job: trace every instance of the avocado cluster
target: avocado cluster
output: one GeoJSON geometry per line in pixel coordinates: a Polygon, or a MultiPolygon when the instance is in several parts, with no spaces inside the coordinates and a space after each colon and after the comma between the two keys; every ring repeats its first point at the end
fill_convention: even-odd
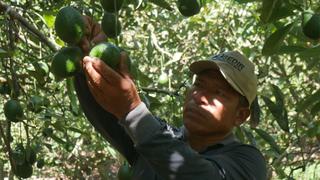
{"type": "Polygon", "coordinates": [[[81,49],[76,45],[81,41],[85,34],[85,24],[84,19],[80,12],[76,8],[69,6],[61,8],[57,14],[55,22],[55,31],[60,39],[67,43],[67,46],[62,48],[54,54],[51,64],[51,71],[55,76],[56,80],[61,80],[65,78],[73,76],[80,71],[80,62],[84,55],[81,49]]]}
{"type": "Polygon", "coordinates": [[[120,35],[122,28],[121,23],[117,15],[118,11],[122,8],[123,2],[123,0],[100,0],[101,6],[103,7],[104,11],[104,15],[101,21],[101,23],[102,29],[107,36],[107,37],[111,38],[115,38],[120,35]]]}
{"type": "MultiPolygon", "coordinates": [[[[68,6],[60,9],[57,15],[55,23],[55,30],[60,39],[67,43],[67,46],[62,48],[57,52],[53,55],[51,66],[51,71],[55,76],[57,80],[61,80],[73,76],[78,73],[81,72],[80,63],[84,55],[81,49],[77,45],[79,44],[85,33],[85,23],[83,18],[81,14],[73,7],[68,6]]],[[[121,24],[118,18],[118,11],[122,8],[123,0],[100,0],[101,5],[104,10],[104,14],[101,21],[101,26],[103,31],[108,38],[115,38],[120,35],[121,31],[121,24]]],[[[107,42],[103,42],[93,47],[90,52],[89,56],[100,58],[107,64],[114,69],[118,66],[119,62],[121,49],[115,45],[111,43],[107,42]]]]}
{"type": "Polygon", "coordinates": [[[25,148],[21,142],[20,144],[16,144],[18,145],[11,151],[13,162],[13,172],[17,177],[22,178],[30,178],[33,172],[33,166],[37,161],[37,155],[36,148],[32,146],[28,146],[25,148]]]}

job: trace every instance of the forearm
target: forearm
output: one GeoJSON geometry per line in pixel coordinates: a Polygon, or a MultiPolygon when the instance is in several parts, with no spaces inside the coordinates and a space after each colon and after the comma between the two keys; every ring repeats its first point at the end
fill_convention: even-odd
{"type": "Polygon", "coordinates": [[[80,74],[75,77],[74,83],[77,95],[81,106],[87,118],[90,122],[101,135],[116,149],[127,158],[131,165],[135,159],[137,154],[133,146],[133,143],[129,137],[124,130],[123,127],[118,124],[117,118],[110,113],[106,111],[95,101],[88,88],[84,75],[80,74]]]}

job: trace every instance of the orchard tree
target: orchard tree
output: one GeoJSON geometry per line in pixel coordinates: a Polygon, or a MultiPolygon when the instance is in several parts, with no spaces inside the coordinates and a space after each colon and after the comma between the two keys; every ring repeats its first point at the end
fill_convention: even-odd
{"type": "MultiPolygon", "coordinates": [[[[103,0],[99,1],[91,0],[66,1],[58,0],[0,0],[0,164],[0,179],[5,176],[25,178],[32,176],[41,177],[80,178],[99,177],[105,179],[116,179],[119,167],[119,172],[130,171],[127,163],[94,129],[86,119],[79,105],[73,86],[73,75],[82,72],[78,62],[89,52],[82,52],[78,45],[85,34],[84,17],[89,17],[100,24],[106,35],[104,44],[99,47],[89,44],[91,50],[90,55],[102,58],[102,52],[109,47],[115,48],[113,57],[117,57],[117,52],[126,51],[130,57],[131,69],[142,99],[153,113],[173,125],[180,126],[182,122],[182,109],[184,94],[192,82],[192,76],[188,70],[188,65],[194,61],[203,59],[220,52],[237,49],[241,51],[255,64],[259,82],[258,95],[251,108],[252,113],[248,122],[234,131],[241,141],[255,145],[262,151],[268,164],[269,179],[316,179],[320,177],[318,165],[320,161],[320,89],[319,62],[320,49],[319,45],[320,33],[320,6],[317,0],[167,0],[103,0]]],[[[126,175],[119,174],[119,178],[126,175]]]]}

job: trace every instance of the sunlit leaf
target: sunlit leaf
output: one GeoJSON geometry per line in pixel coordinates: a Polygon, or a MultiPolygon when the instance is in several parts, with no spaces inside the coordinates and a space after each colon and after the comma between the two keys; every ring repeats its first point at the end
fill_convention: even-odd
{"type": "Polygon", "coordinates": [[[49,28],[53,28],[54,26],[55,19],[55,15],[52,13],[46,13],[44,14],[43,15],[43,19],[44,19],[46,24],[49,28]]]}

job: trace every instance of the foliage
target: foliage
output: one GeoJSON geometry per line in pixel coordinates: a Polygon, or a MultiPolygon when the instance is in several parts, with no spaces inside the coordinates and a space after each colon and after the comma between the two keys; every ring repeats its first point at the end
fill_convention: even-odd
{"type": "MultiPolygon", "coordinates": [[[[308,167],[318,167],[320,143],[320,124],[319,113],[320,109],[319,74],[319,41],[307,38],[303,33],[301,26],[304,10],[320,11],[317,1],[313,0],[298,1],[294,0],[201,0],[202,7],[200,13],[188,18],[181,15],[176,7],[176,0],[128,0],[123,3],[122,8],[117,14],[122,25],[122,31],[118,38],[109,40],[127,51],[137,71],[136,81],[142,98],[154,114],[164,118],[170,123],[181,126],[181,114],[184,94],[191,82],[192,78],[188,70],[188,65],[195,60],[204,59],[213,54],[227,50],[239,49],[256,64],[259,81],[258,99],[253,110],[254,115],[250,122],[235,130],[240,140],[253,144],[261,149],[268,163],[269,178],[280,179],[302,177],[295,172],[304,171],[308,167]],[[167,75],[167,81],[158,81],[162,74],[167,75]]],[[[104,13],[99,1],[89,0],[70,1],[52,0],[19,0],[9,1],[0,1],[0,105],[11,99],[18,99],[24,110],[23,122],[12,123],[5,118],[3,108],[0,108],[0,163],[4,162],[5,171],[9,172],[11,159],[10,149],[20,143],[36,147],[37,157],[44,158],[45,164],[43,168],[34,168],[33,176],[63,176],[76,178],[97,176],[105,178],[115,177],[115,173],[122,160],[114,151],[94,130],[85,118],[78,104],[70,78],[63,81],[56,81],[52,73],[46,70],[50,66],[53,55],[60,48],[66,46],[54,31],[55,16],[60,8],[70,5],[77,8],[81,13],[92,17],[100,23],[104,13]],[[40,111],[26,110],[29,101],[34,95],[43,98],[46,103],[41,104],[40,111]]],[[[319,178],[318,174],[309,177],[319,178]]]]}

